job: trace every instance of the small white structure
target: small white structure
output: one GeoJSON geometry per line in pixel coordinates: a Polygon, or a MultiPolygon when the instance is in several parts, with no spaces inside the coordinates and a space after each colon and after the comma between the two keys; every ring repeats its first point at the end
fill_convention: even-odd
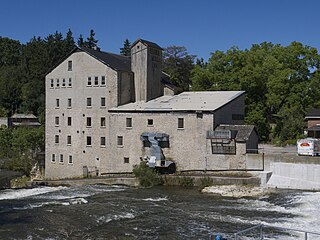
{"type": "Polygon", "coordinates": [[[297,141],[297,145],[298,155],[314,156],[318,156],[320,153],[320,139],[308,138],[304,139],[300,139],[297,141]]]}

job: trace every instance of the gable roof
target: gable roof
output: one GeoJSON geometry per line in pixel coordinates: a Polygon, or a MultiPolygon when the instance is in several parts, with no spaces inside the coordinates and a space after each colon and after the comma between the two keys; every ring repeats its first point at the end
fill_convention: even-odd
{"type": "Polygon", "coordinates": [[[305,118],[307,119],[310,118],[320,118],[320,109],[313,108],[309,110],[305,118]]]}
{"type": "Polygon", "coordinates": [[[131,71],[131,58],[127,56],[120,55],[112,53],[100,51],[101,50],[96,50],[84,47],[77,47],[81,50],[82,50],[106,65],[111,68],[117,71],[131,71]]]}
{"type": "Polygon", "coordinates": [[[204,91],[202,92],[184,92],[177,95],[171,96],[162,96],[147,102],[135,102],[120,106],[116,107],[110,109],[109,112],[194,112],[198,111],[207,112],[211,112],[215,111],[239,97],[245,93],[244,91],[210,91],[206,92],[204,91]]]}
{"type": "Polygon", "coordinates": [[[215,130],[228,130],[237,131],[237,133],[235,139],[238,142],[246,142],[249,138],[253,131],[256,131],[254,125],[226,125],[222,124],[218,126],[217,126],[215,130]]]}
{"type": "Polygon", "coordinates": [[[149,46],[156,48],[158,48],[162,50],[162,48],[157,44],[153,42],[149,41],[139,38],[140,39],[138,39],[134,42],[132,43],[131,48],[139,42],[142,42],[144,45],[149,46]]]}
{"type": "Polygon", "coordinates": [[[85,52],[94,58],[116,71],[124,71],[131,72],[131,58],[126,56],[116,54],[88,48],[75,45],[75,46],[70,53],[69,53],[55,65],[46,72],[46,76],[48,74],[59,65],[64,61],[71,55],[76,52],[82,51],[85,52]]]}

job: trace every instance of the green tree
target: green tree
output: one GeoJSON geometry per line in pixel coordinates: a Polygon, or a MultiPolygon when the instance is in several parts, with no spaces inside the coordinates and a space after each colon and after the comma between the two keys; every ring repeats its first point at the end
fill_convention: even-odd
{"type": "Polygon", "coordinates": [[[123,46],[124,47],[120,48],[120,54],[126,56],[130,56],[131,54],[131,46],[130,48],[131,44],[130,41],[127,39],[126,39],[123,44],[123,46]]]}
{"type": "Polygon", "coordinates": [[[174,84],[181,88],[185,90],[189,90],[191,83],[191,76],[194,64],[195,55],[190,55],[185,47],[179,46],[170,46],[165,48],[163,54],[163,71],[170,75],[170,78],[174,84]]]}
{"type": "Polygon", "coordinates": [[[303,129],[303,118],[308,108],[312,106],[320,106],[319,88],[320,76],[318,72],[319,66],[319,55],[316,49],[294,42],[285,47],[278,44],[276,45],[266,42],[259,44],[253,44],[250,49],[240,50],[235,46],[225,52],[219,51],[213,52],[207,64],[202,64],[198,61],[193,71],[192,86],[193,90],[246,90],[246,123],[252,124],[256,125],[261,139],[265,141],[269,140],[271,126],[274,126],[271,137],[284,141],[289,138],[296,138],[300,136],[303,129]],[[295,119],[289,116],[298,116],[295,119]]]}
{"type": "Polygon", "coordinates": [[[91,48],[93,48],[97,46],[98,40],[95,39],[95,33],[93,29],[91,29],[90,32],[90,36],[88,37],[86,42],[84,43],[86,47],[91,48]]]}
{"type": "Polygon", "coordinates": [[[40,151],[40,147],[44,145],[44,127],[36,128],[31,128],[19,127],[11,130],[12,137],[11,141],[10,157],[10,161],[7,161],[7,168],[17,171],[22,171],[28,176],[29,176],[32,166],[35,162],[36,153],[40,151]]]}
{"type": "Polygon", "coordinates": [[[81,33],[78,39],[78,42],[77,43],[79,47],[85,46],[84,45],[84,40],[82,35],[81,33]]]}

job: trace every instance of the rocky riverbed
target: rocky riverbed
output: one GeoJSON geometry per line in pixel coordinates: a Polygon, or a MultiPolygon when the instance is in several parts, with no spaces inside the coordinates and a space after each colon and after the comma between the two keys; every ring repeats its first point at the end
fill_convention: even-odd
{"type": "Polygon", "coordinates": [[[202,191],[202,193],[205,193],[217,195],[224,197],[232,197],[236,198],[251,197],[255,197],[266,196],[270,194],[275,192],[275,190],[273,189],[261,187],[251,186],[228,185],[227,185],[224,185],[220,186],[215,186],[205,187],[202,191]]]}

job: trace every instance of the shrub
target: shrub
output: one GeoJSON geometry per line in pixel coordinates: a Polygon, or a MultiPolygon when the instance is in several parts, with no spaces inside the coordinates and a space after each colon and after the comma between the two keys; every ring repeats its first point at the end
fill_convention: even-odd
{"type": "Polygon", "coordinates": [[[147,162],[142,162],[138,165],[134,165],[133,168],[133,173],[135,176],[135,177],[139,179],[139,182],[140,186],[145,187],[150,187],[163,184],[163,182],[160,176],[155,170],[148,167],[146,163],[147,162]]]}
{"type": "Polygon", "coordinates": [[[200,179],[199,191],[201,191],[203,188],[208,187],[213,185],[213,180],[209,177],[204,177],[200,179]]]}
{"type": "Polygon", "coordinates": [[[194,185],[194,179],[190,177],[184,176],[183,177],[179,177],[179,185],[183,187],[193,187],[194,185]]]}

